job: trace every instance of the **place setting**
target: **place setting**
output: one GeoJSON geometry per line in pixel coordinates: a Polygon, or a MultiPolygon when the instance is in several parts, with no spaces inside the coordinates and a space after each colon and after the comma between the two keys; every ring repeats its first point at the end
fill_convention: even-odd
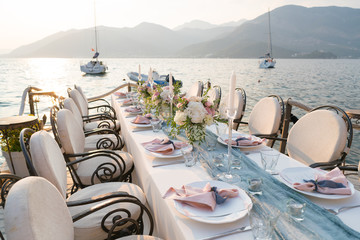
{"type": "Polygon", "coordinates": [[[202,181],[190,183],[182,186],[180,188],[170,187],[163,196],[164,199],[172,199],[176,210],[180,214],[195,221],[212,224],[221,224],[233,222],[246,216],[249,208],[252,206],[252,202],[246,192],[237,186],[221,181],[212,180],[210,181],[202,181]]]}
{"type": "Polygon", "coordinates": [[[185,163],[185,159],[175,159],[182,157],[189,152],[192,152],[193,148],[189,143],[178,140],[171,140],[166,137],[164,138],[156,138],[150,141],[141,143],[144,148],[147,155],[155,158],[153,163],[153,167],[165,166],[180,163],[185,163]],[[155,160],[156,159],[160,159],[160,161],[155,160]]]}

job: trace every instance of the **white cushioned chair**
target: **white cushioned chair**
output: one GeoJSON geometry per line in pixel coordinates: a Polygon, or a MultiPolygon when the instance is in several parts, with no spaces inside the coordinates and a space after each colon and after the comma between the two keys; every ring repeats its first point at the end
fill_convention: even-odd
{"type": "MultiPolygon", "coordinates": [[[[85,152],[98,149],[103,149],[120,150],[124,147],[125,143],[123,139],[118,132],[111,129],[105,128],[94,128],[96,129],[86,131],[84,132],[85,140],[85,152]]],[[[53,106],[50,111],[50,118],[52,127],[52,131],[54,135],[56,141],[58,142],[59,146],[62,146],[58,131],[57,115],[59,110],[57,106],[53,106]]],[[[73,114],[75,122],[72,123],[73,127],[78,126],[83,132],[83,128],[81,116],[80,116],[76,106],[71,106],[76,108],[71,110],[70,110],[73,114]]],[[[73,105],[70,103],[75,103],[69,98],[64,101],[64,104],[68,102],[68,105],[73,105]]]]}
{"type": "Polygon", "coordinates": [[[102,115],[101,114],[99,118],[95,117],[93,122],[92,120],[88,121],[83,119],[78,107],[72,98],[66,98],[63,102],[64,108],[69,110],[72,111],[80,125],[83,126],[84,131],[90,131],[97,128],[107,128],[116,130],[121,128],[120,127],[119,122],[115,120],[112,118],[106,118],[105,116],[107,115],[102,115]],[[98,119],[102,119],[100,118],[104,117],[102,120],[95,120],[98,119]]]}
{"type": "Polygon", "coordinates": [[[339,108],[334,106],[323,106],[316,108],[299,119],[291,128],[287,140],[287,151],[290,157],[313,167],[321,167],[329,169],[342,165],[345,161],[345,158],[351,146],[352,138],[352,127],[351,122],[345,112],[339,108]]]}
{"type": "MultiPolygon", "coordinates": [[[[241,121],[244,115],[246,106],[246,94],[244,89],[240,88],[236,88],[235,91],[234,102],[234,106],[236,110],[236,112],[233,124],[233,129],[237,130],[240,123],[242,123],[241,121]]],[[[219,109],[220,114],[222,118],[227,119],[227,113],[226,113],[228,105],[229,99],[229,94],[228,94],[223,98],[222,98],[219,109]]]]}
{"type": "MultiPolygon", "coordinates": [[[[45,240],[49,239],[56,240],[82,240],[115,239],[118,237],[104,231],[101,227],[101,221],[106,214],[113,210],[118,210],[126,207],[134,218],[142,217],[142,213],[141,209],[144,208],[142,201],[146,201],[142,191],[137,186],[125,187],[116,187],[114,183],[105,184],[103,185],[113,185],[106,188],[105,192],[101,187],[96,191],[87,191],[92,187],[79,191],[79,196],[70,197],[66,202],[61,192],[49,181],[42,177],[35,177],[31,176],[20,180],[14,184],[9,193],[4,214],[5,218],[5,232],[8,240],[17,240],[21,239],[32,240],[45,240]],[[106,195],[98,196],[101,194],[110,190],[118,191],[111,197],[106,195]],[[128,194],[126,190],[138,196],[138,198],[128,194]]],[[[129,235],[124,231],[126,227],[131,230],[132,224],[128,222],[123,227],[118,234],[129,235]]],[[[111,219],[106,219],[104,226],[107,230],[113,226],[111,219]]],[[[126,218],[124,212],[110,214],[111,218],[117,215],[126,218]]],[[[128,183],[118,183],[120,184],[133,185],[128,183]]]]}
{"type": "MultiPolygon", "coordinates": [[[[83,131],[79,127],[71,111],[66,109],[62,109],[58,112],[57,119],[58,133],[66,161],[70,162],[80,157],[88,158],[92,156],[92,161],[81,161],[77,164],[73,166],[69,166],[74,178],[74,182],[80,185],[80,187],[101,181],[106,181],[106,179],[101,180],[98,176],[94,177],[94,171],[100,167],[105,170],[100,171],[105,178],[106,174],[111,175],[110,181],[131,181],[131,173],[134,167],[133,160],[131,154],[123,151],[102,149],[87,152],[85,144],[85,136],[83,131]]],[[[104,144],[108,144],[106,140],[104,144]]]]}
{"type": "Polygon", "coordinates": [[[99,117],[106,118],[110,118],[114,119],[115,123],[115,126],[120,126],[120,124],[116,118],[116,114],[114,108],[112,108],[109,104],[99,105],[94,107],[90,107],[87,102],[78,90],[74,89],[70,90],[69,94],[70,98],[72,98],[79,110],[84,120],[84,121],[88,122],[93,121],[98,119],[95,119],[99,117]],[[97,113],[95,114],[90,114],[89,110],[93,110],[97,113]]]}
{"type": "Polygon", "coordinates": [[[272,148],[276,140],[284,141],[285,140],[277,136],[281,134],[281,130],[284,116],[284,105],[283,101],[281,97],[276,95],[270,95],[270,96],[263,98],[255,104],[249,116],[248,122],[240,122],[248,125],[249,133],[256,136],[263,138],[267,138],[269,140],[266,144],[272,148]]]}
{"type": "Polygon", "coordinates": [[[193,96],[197,97],[201,97],[203,93],[203,87],[204,89],[203,83],[202,81],[198,81],[194,83],[193,83],[191,87],[189,89],[185,94],[185,97],[188,98],[192,97],[193,96]]]}
{"type": "Polygon", "coordinates": [[[211,87],[206,93],[206,96],[208,96],[208,102],[209,100],[212,104],[213,103],[215,111],[217,111],[220,105],[221,97],[221,90],[220,86],[213,86],[215,87],[211,87]]]}

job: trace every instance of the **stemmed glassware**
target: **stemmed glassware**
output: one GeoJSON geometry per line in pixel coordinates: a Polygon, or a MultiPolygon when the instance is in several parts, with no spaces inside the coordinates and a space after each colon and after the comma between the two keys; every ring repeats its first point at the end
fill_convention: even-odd
{"type": "Polygon", "coordinates": [[[228,165],[227,171],[222,173],[218,174],[217,178],[225,182],[234,183],[240,181],[241,181],[241,177],[238,175],[234,173],[231,173],[232,157],[233,159],[232,152],[232,129],[233,121],[236,115],[237,111],[235,108],[228,108],[226,111],[229,123],[229,127],[228,128],[229,132],[228,143],[228,153],[229,154],[225,155],[227,159],[228,165]]]}

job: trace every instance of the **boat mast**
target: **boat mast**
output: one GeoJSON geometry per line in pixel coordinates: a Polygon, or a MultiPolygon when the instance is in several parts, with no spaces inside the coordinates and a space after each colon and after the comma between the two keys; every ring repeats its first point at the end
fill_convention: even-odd
{"type": "Polygon", "coordinates": [[[270,9],[268,9],[268,28],[269,32],[268,37],[269,38],[268,41],[268,49],[270,54],[270,58],[272,58],[272,44],[271,35],[271,31],[270,16],[270,9]]]}
{"type": "MultiPolygon", "coordinates": [[[[96,49],[95,54],[99,53],[98,52],[97,38],[97,34],[96,21],[96,13],[95,0],[94,1],[94,24],[95,28],[94,26],[95,30],[95,51],[96,49]]],[[[97,56],[96,59],[97,60],[98,60],[97,56]]]]}

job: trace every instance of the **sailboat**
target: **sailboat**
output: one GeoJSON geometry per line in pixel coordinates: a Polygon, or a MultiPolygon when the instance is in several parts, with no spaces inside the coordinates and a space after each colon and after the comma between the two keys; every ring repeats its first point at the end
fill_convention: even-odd
{"type": "Polygon", "coordinates": [[[268,37],[268,51],[265,55],[260,62],[259,68],[274,68],[276,63],[276,59],[275,61],[272,54],[272,46],[271,33],[270,16],[270,9],[268,12],[268,28],[269,32],[268,37]]]}
{"type": "Polygon", "coordinates": [[[80,66],[81,71],[87,74],[101,74],[105,73],[108,69],[107,65],[98,59],[99,53],[98,49],[97,36],[96,19],[95,4],[95,0],[94,3],[94,13],[95,25],[94,29],[95,33],[95,50],[93,49],[91,50],[96,52],[95,53],[92,60],[90,61],[86,64],[80,66]]]}

